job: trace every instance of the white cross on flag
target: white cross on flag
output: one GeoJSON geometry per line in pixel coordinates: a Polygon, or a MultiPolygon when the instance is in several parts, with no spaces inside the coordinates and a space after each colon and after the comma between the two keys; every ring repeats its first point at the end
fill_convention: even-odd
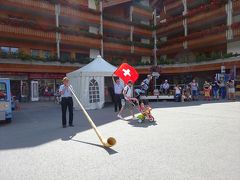
{"type": "Polygon", "coordinates": [[[139,76],[138,72],[133,68],[133,67],[126,63],[121,64],[120,67],[113,73],[116,75],[120,78],[127,84],[129,80],[130,81],[131,80],[133,84],[138,78],[139,76]]]}

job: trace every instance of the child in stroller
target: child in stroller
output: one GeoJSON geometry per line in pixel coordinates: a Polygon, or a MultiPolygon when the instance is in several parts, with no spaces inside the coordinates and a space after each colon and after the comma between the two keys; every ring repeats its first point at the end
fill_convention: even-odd
{"type": "Polygon", "coordinates": [[[151,113],[152,108],[148,105],[146,105],[145,107],[144,102],[141,102],[139,106],[139,111],[141,114],[137,116],[139,124],[140,122],[141,124],[144,120],[148,120],[150,122],[154,122],[154,118],[152,114],[151,113]]]}

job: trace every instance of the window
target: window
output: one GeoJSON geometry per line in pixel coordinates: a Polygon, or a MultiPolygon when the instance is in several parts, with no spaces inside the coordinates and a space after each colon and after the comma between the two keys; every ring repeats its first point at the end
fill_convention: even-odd
{"type": "Polygon", "coordinates": [[[46,50],[44,51],[43,52],[43,56],[46,60],[47,59],[51,56],[51,51],[46,50]]]}
{"type": "Polygon", "coordinates": [[[40,55],[40,51],[38,50],[31,49],[31,56],[34,57],[38,57],[40,55]]]}
{"type": "Polygon", "coordinates": [[[2,82],[0,82],[0,101],[5,100],[6,100],[7,96],[7,90],[6,92],[7,87],[6,89],[6,83],[2,82]]]}
{"type": "Polygon", "coordinates": [[[8,47],[1,47],[1,51],[5,53],[9,53],[10,52],[10,48],[8,47]]]}
{"type": "Polygon", "coordinates": [[[92,79],[89,83],[89,102],[92,103],[100,102],[99,90],[99,86],[97,81],[94,79],[92,79]]]}
{"type": "Polygon", "coordinates": [[[10,50],[11,53],[15,54],[19,52],[19,48],[17,48],[11,47],[10,50]]]}
{"type": "Polygon", "coordinates": [[[61,59],[66,61],[69,60],[70,60],[70,52],[61,52],[61,59]]]}

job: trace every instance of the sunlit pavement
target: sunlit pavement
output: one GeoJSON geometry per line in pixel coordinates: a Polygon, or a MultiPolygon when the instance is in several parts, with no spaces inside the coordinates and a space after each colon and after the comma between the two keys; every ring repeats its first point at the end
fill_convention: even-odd
{"type": "Polygon", "coordinates": [[[61,128],[61,115],[60,106],[52,103],[33,103],[21,104],[21,110],[14,113],[14,119],[12,124],[0,125],[0,180],[57,180],[61,179],[72,180],[146,180],[240,180],[240,102],[206,102],[201,101],[188,103],[160,102],[150,103],[157,123],[149,123],[139,124],[135,121],[125,121],[117,119],[112,107],[107,107],[101,110],[88,111],[105,138],[112,136],[116,138],[117,144],[110,149],[106,149],[102,147],[96,135],[83,115],[81,111],[74,111],[74,127],[61,128]]]}

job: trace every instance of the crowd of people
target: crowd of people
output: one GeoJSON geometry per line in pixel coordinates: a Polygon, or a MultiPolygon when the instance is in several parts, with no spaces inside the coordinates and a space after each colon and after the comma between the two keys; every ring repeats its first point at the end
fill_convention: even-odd
{"type": "Polygon", "coordinates": [[[226,99],[226,95],[228,99],[229,100],[234,100],[236,99],[235,94],[235,89],[234,80],[230,80],[225,83],[224,81],[220,81],[216,79],[212,82],[205,81],[201,90],[199,86],[195,79],[193,79],[191,83],[188,84],[181,87],[177,85],[174,87],[175,91],[175,101],[182,102],[187,101],[198,100],[201,94],[202,95],[203,95],[205,100],[209,100],[207,101],[213,100],[226,99]]]}
{"type": "MultiPolygon", "coordinates": [[[[235,100],[235,89],[234,80],[230,80],[226,82],[224,81],[220,81],[216,79],[212,82],[205,81],[203,85],[200,87],[198,82],[194,78],[190,83],[182,85],[178,84],[171,87],[168,80],[166,78],[160,86],[158,90],[159,94],[166,95],[174,95],[175,102],[195,101],[199,100],[201,96],[205,98],[204,99],[209,101],[212,100],[226,99],[226,96],[230,100],[235,100]]],[[[129,109],[131,113],[133,119],[136,119],[134,113],[133,109],[135,106],[140,107],[139,110],[143,109],[140,105],[141,103],[143,107],[149,103],[140,99],[141,95],[149,96],[150,83],[152,79],[152,75],[147,75],[146,79],[141,82],[140,87],[133,89],[133,83],[130,81],[124,86],[117,77],[116,81],[112,76],[114,87],[114,96],[115,112],[118,112],[117,116],[121,119],[125,119],[121,115],[124,108],[129,109]]],[[[150,109],[152,108],[147,107],[150,109]]],[[[144,115],[144,113],[141,114],[144,115]]]]}
{"type": "MultiPolygon", "coordinates": [[[[114,106],[115,112],[118,112],[117,117],[124,120],[122,113],[124,109],[128,109],[132,115],[132,119],[138,119],[139,123],[146,119],[153,123],[154,119],[151,113],[152,108],[149,106],[147,101],[141,100],[140,96],[143,95],[148,96],[150,87],[150,83],[152,79],[152,75],[147,75],[146,79],[141,82],[140,88],[133,89],[133,83],[130,79],[125,86],[119,79],[112,77],[114,88],[114,106]],[[137,118],[135,117],[134,110],[135,106],[141,114],[137,118]]],[[[174,98],[176,102],[193,101],[198,100],[200,95],[204,95],[204,99],[209,101],[213,99],[216,100],[228,98],[230,100],[235,100],[235,82],[231,78],[228,82],[220,81],[216,79],[212,82],[205,81],[201,90],[198,83],[194,78],[189,84],[180,85],[178,84],[174,86],[174,98]]],[[[69,126],[73,128],[73,101],[72,97],[71,86],[69,83],[69,78],[65,77],[62,84],[59,89],[59,93],[61,97],[62,115],[62,125],[64,129],[67,123],[66,118],[66,114],[67,108],[69,111],[69,126]]],[[[170,89],[170,85],[166,79],[160,86],[159,90],[164,95],[169,95],[170,89]]]]}

